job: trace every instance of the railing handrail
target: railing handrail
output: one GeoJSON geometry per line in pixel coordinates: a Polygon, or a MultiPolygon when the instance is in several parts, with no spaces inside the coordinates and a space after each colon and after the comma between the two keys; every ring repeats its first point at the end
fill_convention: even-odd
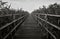
{"type": "Polygon", "coordinates": [[[39,21],[38,21],[40,25],[41,23],[41,25],[51,36],[55,39],[57,39],[55,35],[44,26],[43,27],[42,23],[39,21]]]}
{"type": "Polygon", "coordinates": [[[60,30],[60,26],[59,28],[58,26],[51,23],[37,16],[36,17],[49,24],[59,30],[60,30]]]}
{"type": "Polygon", "coordinates": [[[3,39],[6,39],[9,35],[10,34],[15,30],[22,21],[20,22],[8,33],[3,39]]]}
{"type": "Polygon", "coordinates": [[[9,26],[11,24],[17,21],[18,20],[23,18],[25,16],[21,17],[9,23],[8,23],[5,25],[1,27],[0,26],[0,30],[4,29],[4,28],[9,26]]]}
{"type": "Polygon", "coordinates": [[[34,14],[40,15],[44,15],[51,16],[60,17],[60,15],[48,14],[36,13],[34,14]]]}
{"type": "Polygon", "coordinates": [[[10,16],[15,15],[21,15],[19,14],[7,14],[5,15],[0,15],[0,17],[10,16]]]}
{"type": "MultiPolygon", "coordinates": [[[[41,26],[42,27],[51,35],[54,39],[57,39],[55,35],[51,32],[44,26],[43,25],[38,19],[38,22],[41,26]]],[[[36,20],[37,22],[37,19],[35,19],[36,20]]]]}

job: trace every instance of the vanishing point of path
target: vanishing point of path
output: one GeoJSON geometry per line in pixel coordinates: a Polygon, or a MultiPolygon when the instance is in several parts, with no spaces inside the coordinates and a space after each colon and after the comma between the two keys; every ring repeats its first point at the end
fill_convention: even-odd
{"type": "Polygon", "coordinates": [[[41,29],[42,27],[38,25],[38,24],[33,18],[30,14],[29,16],[19,28],[15,34],[15,35],[14,39],[46,39],[45,35],[46,36],[47,35],[43,33],[45,33],[43,29],[41,29]]]}

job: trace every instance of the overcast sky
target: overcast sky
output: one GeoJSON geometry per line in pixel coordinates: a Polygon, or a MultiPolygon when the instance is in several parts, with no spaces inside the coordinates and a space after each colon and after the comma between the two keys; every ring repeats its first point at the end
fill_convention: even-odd
{"type": "Polygon", "coordinates": [[[37,8],[44,6],[42,5],[48,6],[50,4],[56,3],[55,2],[60,4],[60,0],[4,0],[2,1],[7,1],[9,5],[10,3],[12,8],[17,9],[22,8],[22,9],[30,12],[34,10],[35,9],[39,9],[37,8]]]}

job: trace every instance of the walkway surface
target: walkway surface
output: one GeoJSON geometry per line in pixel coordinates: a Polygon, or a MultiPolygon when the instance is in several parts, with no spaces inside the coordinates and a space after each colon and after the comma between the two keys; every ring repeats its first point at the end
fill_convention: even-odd
{"type": "Polygon", "coordinates": [[[15,34],[15,35],[14,39],[46,39],[45,35],[46,37],[46,35],[43,29],[41,29],[41,28],[33,18],[31,15],[25,20],[25,21],[19,28],[15,34]]]}

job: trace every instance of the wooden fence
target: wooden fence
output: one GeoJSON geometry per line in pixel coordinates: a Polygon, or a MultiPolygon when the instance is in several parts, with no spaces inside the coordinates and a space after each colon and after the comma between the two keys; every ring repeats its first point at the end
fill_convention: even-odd
{"type": "Polygon", "coordinates": [[[28,15],[25,14],[22,16],[21,17],[20,14],[9,14],[7,15],[0,15],[0,17],[13,16],[13,18],[14,20],[8,23],[3,26],[0,27],[0,39],[13,39],[13,36],[17,30],[20,25],[24,22],[28,15]],[[18,16],[19,15],[19,17],[16,19],[15,20],[16,16],[18,16]]]}
{"type": "MultiPolygon", "coordinates": [[[[54,39],[60,39],[59,37],[60,35],[59,34],[60,33],[60,26],[59,25],[60,25],[60,21],[59,20],[60,20],[60,15],[53,15],[53,14],[40,14],[40,13],[35,13],[35,14],[33,14],[33,16],[38,22],[54,39]],[[50,31],[51,29],[55,29],[55,30],[51,30],[55,32],[58,32],[58,33],[53,33],[50,31]],[[54,21],[56,21],[56,23],[54,21]],[[44,25],[44,24],[46,24],[44,25]],[[51,19],[52,19],[52,20],[51,19]],[[50,20],[50,21],[49,20],[50,20]],[[53,23],[52,22],[53,22],[53,23]],[[50,25],[50,26],[49,26],[50,25]],[[49,29],[50,29],[50,30],[49,29]],[[56,30],[56,31],[55,30],[56,30]],[[58,31],[59,31],[59,32],[58,31]],[[57,35],[56,35],[57,34],[57,35]]],[[[49,38],[52,39],[52,38],[49,38]]]]}

